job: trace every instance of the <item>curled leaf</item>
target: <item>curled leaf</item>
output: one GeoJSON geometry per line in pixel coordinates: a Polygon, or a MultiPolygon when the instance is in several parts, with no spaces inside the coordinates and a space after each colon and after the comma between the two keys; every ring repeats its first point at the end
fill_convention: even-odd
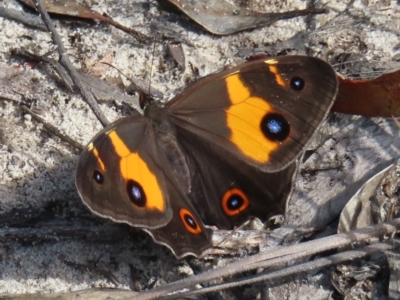
{"type": "Polygon", "coordinates": [[[169,0],[169,2],[173,4],[186,14],[189,17],[208,31],[214,34],[221,35],[226,35],[249,29],[265,26],[267,26],[279,20],[287,19],[307,15],[314,13],[324,13],[326,10],[298,10],[281,13],[261,13],[243,9],[223,0],[214,1],[204,0],[190,1],[192,0],[169,0]]]}
{"type": "Polygon", "coordinates": [[[398,175],[400,172],[400,159],[397,163],[393,164],[377,174],[365,183],[347,204],[340,215],[338,230],[339,233],[356,229],[387,221],[399,217],[400,211],[400,179],[398,175]]]}
{"type": "Polygon", "coordinates": [[[377,78],[370,80],[360,80],[346,79],[340,76],[339,77],[339,92],[336,101],[332,108],[332,111],[349,114],[361,115],[369,117],[382,116],[380,117],[400,116],[400,70],[395,72],[384,74],[377,78]]]}

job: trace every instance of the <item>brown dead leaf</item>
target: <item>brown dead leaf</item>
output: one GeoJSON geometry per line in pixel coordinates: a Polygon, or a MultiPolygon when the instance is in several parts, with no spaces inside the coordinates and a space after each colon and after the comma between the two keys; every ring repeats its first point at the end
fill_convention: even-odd
{"type": "Polygon", "coordinates": [[[87,70],[88,68],[87,74],[98,78],[102,77],[105,72],[109,67],[109,64],[111,64],[113,60],[115,53],[111,51],[108,51],[100,61],[91,62],[87,61],[86,64],[87,70]]]}
{"type": "Polygon", "coordinates": [[[339,92],[336,100],[332,108],[332,111],[349,114],[362,115],[368,117],[374,117],[379,116],[383,117],[400,116],[400,70],[395,72],[384,74],[375,79],[369,80],[356,80],[344,78],[339,75],[339,92]]]}
{"type": "MultiPolygon", "coordinates": [[[[42,0],[48,13],[80,18],[93,20],[97,20],[101,22],[107,23],[123,31],[132,35],[141,42],[146,42],[149,40],[147,36],[133,29],[126,27],[119,23],[106,16],[104,16],[86,6],[79,3],[74,0],[42,0]]],[[[34,0],[18,0],[31,8],[36,9],[36,5],[34,0]]]]}

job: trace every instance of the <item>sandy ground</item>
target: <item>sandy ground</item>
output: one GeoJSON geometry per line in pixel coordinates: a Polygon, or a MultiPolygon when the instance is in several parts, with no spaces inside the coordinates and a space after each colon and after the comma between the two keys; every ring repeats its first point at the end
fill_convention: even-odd
{"type": "MultiPolygon", "coordinates": [[[[168,249],[154,243],[146,234],[123,225],[114,225],[92,216],[82,204],[74,186],[74,171],[79,155],[76,150],[47,131],[37,122],[19,108],[19,101],[26,101],[50,123],[82,144],[86,144],[102,127],[79,95],[70,92],[40,68],[32,69],[19,58],[9,55],[12,49],[24,48],[37,54],[43,54],[55,49],[48,33],[30,28],[16,22],[0,18],[0,79],[4,83],[9,73],[16,75],[0,91],[0,212],[6,216],[12,215],[16,220],[6,219],[0,253],[0,294],[11,293],[61,292],[96,287],[116,287],[100,273],[65,264],[65,260],[81,264],[92,264],[113,274],[124,289],[141,289],[156,281],[156,285],[186,276],[198,271],[192,259],[177,261],[168,249]],[[24,220],[32,217],[38,233],[54,226],[66,226],[86,234],[86,230],[116,230],[123,233],[115,238],[62,236],[46,240],[45,236],[17,239],[11,230],[14,223],[20,231],[24,220]],[[133,265],[137,279],[132,281],[129,265],[133,265]]],[[[165,102],[197,78],[192,69],[197,70],[200,77],[241,62],[243,51],[267,51],[272,55],[274,49],[268,46],[284,41],[301,32],[306,33],[305,37],[293,45],[290,54],[306,54],[323,58],[334,64],[339,64],[341,58],[353,53],[354,60],[363,60],[367,70],[370,62],[390,68],[399,56],[400,6],[396,1],[318,1],[318,7],[326,7],[329,13],[317,16],[311,21],[301,18],[279,21],[268,27],[222,37],[211,35],[186,20],[168,18],[163,10],[153,5],[148,7],[139,1],[115,0],[92,2],[92,8],[101,13],[105,13],[127,27],[134,27],[151,36],[150,22],[172,27],[187,42],[183,44],[187,67],[183,71],[167,53],[166,44],[158,40],[147,46],[140,45],[129,35],[106,24],[83,22],[64,18],[54,21],[75,66],[89,72],[95,72],[94,64],[103,58],[129,77],[133,77],[148,81],[152,70],[151,85],[163,93],[165,102]]],[[[259,0],[246,3],[251,9],[266,12],[305,8],[306,1],[277,1],[259,0]]],[[[118,118],[127,111],[113,101],[101,101],[102,108],[112,121],[118,118]]],[[[130,83],[114,69],[108,67],[98,72],[109,81],[130,83]]],[[[381,168],[396,158],[395,146],[393,151],[378,152],[376,168],[381,168]]],[[[345,117],[325,131],[329,134],[354,122],[345,117]]],[[[22,6],[17,0],[1,0],[0,6],[20,10],[22,6]]],[[[354,123],[365,129],[382,121],[361,119],[354,123]]],[[[320,296],[326,299],[330,292],[329,287],[316,285],[320,296]]],[[[218,265],[218,261],[204,262],[202,268],[218,265]]],[[[340,211],[346,201],[343,197],[336,210],[340,211]]],[[[304,189],[299,188],[298,197],[304,195],[304,189]]],[[[330,218],[322,218],[317,222],[324,223],[330,218]]]]}

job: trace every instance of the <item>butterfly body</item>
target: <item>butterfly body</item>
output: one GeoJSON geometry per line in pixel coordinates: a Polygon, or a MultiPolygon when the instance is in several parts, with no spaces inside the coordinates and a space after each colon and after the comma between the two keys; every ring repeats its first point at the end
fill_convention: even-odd
{"type": "Polygon", "coordinates": [[[274,214],[284,212],[286,201],[291,192],[293,176],[297,168],[296,159],[326,116],[337,92],[337,81],[335,73],[329,65],[315,58],[293,56],[252,62],[208,76],[188,88],[164,106],[151,103],[144,109],[144,115],[129,116],[112,123],[94,137],[82,154],[77,167],[76,185],[83,201],[92,211],[101,216],[142,228],[150,233],[156,241],[170,247],[178,258],[188,254],[198,255],[211,246],[210,237],[212,232],[204,225],[215,225],[220,228],[231,229],[251,217],[258,217],[264,220],[274,214]]]}

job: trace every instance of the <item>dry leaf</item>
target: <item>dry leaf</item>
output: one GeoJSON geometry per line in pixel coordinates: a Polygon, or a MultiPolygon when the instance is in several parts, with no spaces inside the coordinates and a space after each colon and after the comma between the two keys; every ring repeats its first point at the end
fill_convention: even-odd
{"type": "Polygon", "coordinates": [[[173,4],[186,14],[190,18],[210,32],[219,35],[226,35],[249,29],[265,26],[267,26],[279,20],[287,19],[311,14],[324,13],[326,10],[299,10],[281,13],[261,13],[239,8],[232,4],[223,0],[216,1],[204,0],[191,1],[189,0],[169,0],[169,2],[173,4]]]}
{"type": "Polygon", "coordinates": [[[379,116],[383,117],[400,116],[400,70],[392,73],[384,74],[375,79],[369,80],[360,80],[346,79],[340,76],[339,77],[339,93],[334,105],[332,111],[350,114],[362,115],[369,117],[379,116]]]}

